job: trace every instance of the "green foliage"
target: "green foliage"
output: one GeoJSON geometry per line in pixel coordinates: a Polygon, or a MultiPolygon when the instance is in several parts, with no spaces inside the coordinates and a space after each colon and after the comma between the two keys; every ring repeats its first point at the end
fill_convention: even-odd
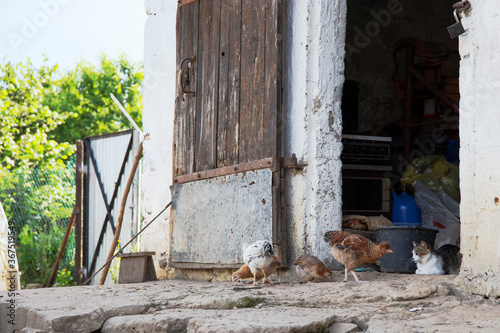
{"type": "MultiPolygon", "coordinates": [[[[67,161],[73,160],[76,141],[85,137],[124,130],[132,127],[109,96],[112,92],[135,121],[141,126],[142,115],[142,93],[141,89],[143,74],[140,66],[129,63],[123,56],[116,60],[101,55],[99,67],[86,62],[79,63],[75,70],[63,73],[57,65],[35,68],[30,61],[14,65],[10,63],[0,64],[0,198],[9,220],[14,223],[17,233],[18,255],[22,284],[47,282],[59,250],[74,203],[74,166],[67,161]]],[[[72,285],[71,274],[74,255],[74,236],[71,235],[63,260],[59,266],[58,283],[62,285],[72,285]]]]}
{"type": "Polygon", "coordinates": [[[19,232],[25,224],[43,227],[47,230],[50,229],[50,225],[69,218],[71,215],[74,202],[74,164],[68,164],[68,166],[58,166],[51,169],[53,170],[24,170],[20,168],[12,170],[4,170],[0,169],[0,198],[9,219],[16,227],[19,232]]]}
{"type": "MultiPolygon", "coordinates": [[[[72,163],[65,167],[57,167],[50,170],[25,170],[21,169],[7,170],[0,169],[0,199],[17,235],[16,239],[19,268],[22,272],[21,281],[24,286],[30,283],[46,283],[49,277],[58,254],[74,204],[74,167],[72,163]]],[[[59,267],[61,269],[71,270],[74,265],[74,235],[72,233],[59,267]]]]}
{"type": "Polygon", "coordinates": [[[89,63],[83,62],[79,64],[75,70],[62,77],[58,82],[59,91],[53,93],[46,97],[47,105],[51,110],[57,110],[65,120],[65,124],[51,131],[51,135],[59,142],[73,142],[87,136],[116,132],[132,127],[110,97],[111,92],[116,97],[135,121],[141,127],[142,115],[142,101],[141,88],[143,77],[141,68],[128,62],[123,56],[117,60],[111,60],[105,56],[101,56],[100,66],[96,67],[89,63]]]}
{"type": "MultiPolygon", "coordinates": [[[[19,267],[22,272],[21,279],[22,286],[25,286],[30,283],[37,283],[44,284],[48,281],[58,254],[60,246],[63,240],[65,232],[65,228],[56,224],[50,225],[50,231],[39,227],[25,224],[19,236],[20,241],[17,252],[19,263],[19,267]]],[[[73,264],[72,261],[74,254],[74,248],[73,251],[67,251],[60,263],[59,268],[61,270],[72,271],[73,264]]],[[[74,235],[72,234],[70,239],[69,243],[74,244],[74,235]]]]}
{"type": "Polygon", "coordinates": [[[119,273],[120,263],[121,258],[114,258],[110,266],[109,272],[112,280],[114,284],[118,284],[119,277],[119,273]]]}
{"type": "Polygon", "coordinates": [[[116,60],[110,59],[102,54],[99,67],[86,62],[79,63],[75,70],[62,74],[57,65],[35,68],[30,61],[14,65],[10,63],[0,65],[0,168],[48,168],[64,164],[66,159],[74,153],[76,141],[88,136],[121,131],[132,127],[111,99],[109,94],[113,93],[135,121],[141,126],[142,118],[142,95],[141,88],[143,77],[142,69],[137,65],[129,63],[124,56],[116,60]]]}
{"type": "Polygon", "coordinates": [[[59,270],[56,278],[55,285],[58,286],[73,286],[78,284],[74,281],[72,274],[72,270],[62,269],[63,270],[59,270]]]}
{"type": "Polygon", "coordinates": [[[51,67],[42,66],[39,70],[33,68],[32,64],[28,61],[26,65],[20,63],[14,66],[10,63],[0,66],[0,162],[2,167],[9,169],[17,167],[27,168],[32,167],[63,165],[63,160],[73,153],[74,149],[66,142],[60,142],[50,139],[48,133],[63,124],[66,116],[50,110],[45,104],[44,96],[56,93],[57,87],[53,84],[57,66],[51,67]]]}

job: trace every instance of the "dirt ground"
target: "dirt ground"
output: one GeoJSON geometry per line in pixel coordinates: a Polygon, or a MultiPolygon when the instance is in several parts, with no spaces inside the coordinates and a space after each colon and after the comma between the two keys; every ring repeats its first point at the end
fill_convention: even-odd
{"type": "Polygon", "coordinates": [[[274,278],[274,284],[251,287],[251,281],[228,282],[219,280],[216,276],[210,281],[162,280],[143,283],[106,286],[86,286],[24,290],[15,295],[16,326],[7,323],[9,302],[12,298],[6,293],[0,293],[0,332],[12,332],[16,328],[25,332],[500,332],[500,300],[490,300],[468,293],[460,276],[433,276],[371,272],[362,272],[357,275],[370,283],[357,284],[349,275],[349,282],[343,284],[343,272],[335,272],[332,282],[301,283],[296,280],[274,278]]]}

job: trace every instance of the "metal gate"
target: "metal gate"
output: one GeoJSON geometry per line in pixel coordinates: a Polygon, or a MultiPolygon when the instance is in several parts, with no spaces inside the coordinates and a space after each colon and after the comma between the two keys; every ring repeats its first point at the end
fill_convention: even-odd
{"type": "MultiPolygon", "coordinates": [[[[127,131],[91,137],[84,138],[84,170],[83,211],[83,241],[82,276],[84,281],[89,277],[106,262],[107,257],[116,229],[115,225],[118,218],[123,193],[140,140],[139,132],[132,130],[127,131]]],[[[139,168],[135,176],[134,182],[128,197],[120,235],[120,240],[122,244],[127,241],[138,232],[140,211],[139,188],[139,168]]],[[[89,284],[97,284],[101,276],[97,275],[89,284]]],[[[105,284],[112,283],[109,274],[105,284]]]]}
{"type": "Polygon", "coordinates": [[[174,176],[172,190],[172,220],[171,263],[172,267],[195,268],[236,267],[242,263],[241,244],[260,239],[271,240],[282,257],[285,246],[284,227],[280,197],[281,171],[281,85],[281,0],[181,0],[178,7],[177,26],[178,94],[176,100],[174,131],[174,176]]]}

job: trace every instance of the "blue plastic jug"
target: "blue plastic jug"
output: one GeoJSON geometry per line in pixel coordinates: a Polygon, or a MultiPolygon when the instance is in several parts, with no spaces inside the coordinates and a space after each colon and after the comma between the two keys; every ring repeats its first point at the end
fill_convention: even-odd
{"type": "Polygon", "coordinates": [[[393,190],[393,203],[392,222],[397,226],[413,226],[420,227],[422,226],[421,215],[421,211],[417,205],[414,197],[409,195],[405,191],[398,197],[393,190]]]}

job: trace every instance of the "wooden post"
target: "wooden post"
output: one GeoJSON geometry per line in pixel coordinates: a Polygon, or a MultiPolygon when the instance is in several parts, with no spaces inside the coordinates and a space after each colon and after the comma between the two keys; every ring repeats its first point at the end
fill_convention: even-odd
{"type": "Polygon", "coordinates": [[[114,256],[114,254],[118,241],[120,235],[123,218],[125,208],[128,195],[136,172],[139,162],[142,157],[143,151],[143,142],[141,141],[138,148],[126,186],[123,195],[121,205],[115,233],[113,241],[107,258],[108,264],[104,267],[100,278],[99,285],[103,285],[106,279],[107,274],[109,270],[111,263],[110,259],[114,256]]]}
{"type": "Polygon", "coordinates": [[[65,235],[62,243],[60,249],[59,253],[53,268],[51,275],[47,284],[49,287],[52,285],[56,275],[60,261],[61,260],[69,238],[70,234],[72,230],[73,224],[75,220],[75,209],[74,209],[67,227],[65,235]]]}
{"type": "Polygon", "coordinates": [[[413,103],[413,78],[410,72],[414,65],[414,46],[412,40],[408,40],[406,43],[406,54],[405,65],[406,69],[405,73],[406,77],[406,92],[405,96],[404,119],[404,135],[403,140],[404,144],[403,155],[405,166],[411,162],[410,157],[412,144],[411,139],[411,123],[413,103]]]}
{"type": "Polygon", "coordinates": [[[73,276],[75,282],[81,285],[82,279],[82,226],[83,188],[83,162],[84,148],[83,141],[79,140],[76,143],[75,187],[75,255],[74,259],[75,263],[74,275],[73,276]]]}

